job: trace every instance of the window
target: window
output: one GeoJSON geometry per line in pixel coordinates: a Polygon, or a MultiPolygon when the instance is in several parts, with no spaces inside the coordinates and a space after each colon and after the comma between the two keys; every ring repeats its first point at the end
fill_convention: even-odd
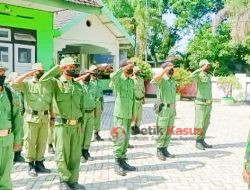
{"type": "Polygon", "coordinates": [[[31,56],[31,49],[23,48],[19,48],[18,51],[18,62],[21,63],[32,63],[31,56]]]}
{"type": "Polygon", "coordinates": [[[11,30],[9,29],[4,28],[0,28],[0,40],[5,41],[11,41],[11,30]]]}
{"type": "Polygon", "coordinates": [[[8,47],[4,47],[0,46],[0,62],[9,62],[9,48],[8,47]]]}

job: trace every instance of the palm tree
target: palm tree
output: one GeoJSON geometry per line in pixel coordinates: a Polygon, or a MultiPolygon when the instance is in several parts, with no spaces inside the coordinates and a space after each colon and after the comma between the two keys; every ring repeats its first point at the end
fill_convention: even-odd
{"type": "Polygon", "coordinates": [[[216,31],[219,26],[223,21],[228,19],[231,23],[232,29],[231,35],[234,42],[237,43],[242,43],[247,40],[250,36],[250,1],[248,0],[226,0],[225,5],[225,7],[218,12],[213,22],[213,32],[216,33],[216,31]]]}

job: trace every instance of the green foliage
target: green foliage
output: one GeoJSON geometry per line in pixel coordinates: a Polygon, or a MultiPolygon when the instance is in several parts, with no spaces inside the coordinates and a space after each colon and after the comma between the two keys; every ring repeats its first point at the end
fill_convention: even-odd
{"type": "Polygon", "coordinates": [[[247,56],[250,51],[250,45],[246,43],[247,44],[234,45],[231,40],[230,27],[226,22],[219,27],[218,31],[218,35],[213,35],[210,25],[206,25],[200,29],[200,31],[196,34],[195,38],[191,41],[188,47],[188,53],[190,54],[189,58],[190,62],[190,69],[197,69],[199,66],[199,60],[206,59],[213,63],[214,71],[214,75],[225,76],[235,73],[233,72],[247,72],[249,66],[246,63],[247,56]]]}
{"type": "Polygon", "coordinates": [[[181,68],[176,68],[174,74],[174,76],[173,76],[177,84],[177,91],[182,87],[184,87],[189,85],[193,82],[192,81],[190,77],[191,73],[185,69],[181,68]]]}
{"type": "Polygon", "coordinates": [[[213,63],[217,63],[219,64],[218,66],[215,74],[220,75],[228,75],[232,73],[229,64],[233,56],[233,50],[232,46],[230,42],[231,39],[230,34],[230,29],[228,25],[224,24],[219,30],[219,35],[215,36],[212,34],[212,30],[210,25],[205,26],[197,33],[195,37],[190,43],[188,47],[188,51],[190,54],[190,65],[191,69],[196,69],[199,67],[199,63],[202,59],[206,59],[213,63]]]}
{"type": "Polygon", "coordinates": [[[115,0],[117,1],[109,0],[104,0],[104,2],[113,13],[121,22],[132,36],[134,37],[136,42],[136,46],[134,50],[129,50],[129,55],[139,57],[140,59],[144,59],[146,51],[151,53],[149,59],[157,62],[160,59],[165,59],[168,53],[175,43],[177,39],[176,31],[172,30],[169,30],[165,23],[163,22],[162,17],[164,11],[164,7],[163,0],[147,0],[148,6],[146,10],[146,0],[115,0]]]}
{"type": "Polygon", "coordinates": [[[151,66],[151,65],[144,61],[143,61],[140,59],[136,57],[129,59],[134,62],[137,67],[138,65],[141,71],[141,77],[145,80],[151,80],[153,76],[153,72],[151,66]]]}
{"type": "Polygon", "coordinates": [[[235,89],[240,90],[242,87],[238,79],[233,75],[229,75],[231,76],[223,77],[219,77],[217,81],[218,88],[222,89],[222,90],[224,93],[225,97],[231,97],[232,95],[232,89],[235,89]]]}
{"type": "Polygon", "coordinates": [[[170,10],[170,12],[176,14],[177,18],[176,24],[179,29],[182,29],[188,27],[193,26],[193,28],[200,27],[204,21],[205,20],[207,19],[203,19],[204,16],[210,13],[216,12],[222,8],[223,6],[224,0],[165,0],[164,3],[166,9],[170,10]]]}

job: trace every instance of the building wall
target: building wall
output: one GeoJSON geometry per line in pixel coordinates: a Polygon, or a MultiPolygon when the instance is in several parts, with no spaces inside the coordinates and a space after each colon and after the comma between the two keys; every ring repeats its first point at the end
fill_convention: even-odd
{"type": "Polygon", "coordinates": [[[115,65],[118,64],[119,66],[119,42],[111,31],[99,20],[97,16],[93,15],[90,15],[90,16],[84,19],[79,23],[64,33],[59,37],[55,38],[55,55],[57,55],[57,52],[60,51],[68,45],[72,45],[81,46],[82,44],[82,53],[87,54],[110,53],[110,54],[115,56],[115,65]],[[97,46],[105,49],[106,52],[99,52],[98,48],[97,47],[96,52],[94,48],[93,49],[89,49],[84,47],[84,44],[87,44],[97,46]],[[88,19],[91,23],[91,27],[86,26],[86,22],[88,19]]]}
{"type": "Polygon", "coordinates": [[[25,29],[36,30],[37,32],[37,57],[36,57],[38,62],[42,62],[45,66],[46,69],[50,68],[53,64],[53,36],[54,32],[53,27],[53,13],[26,8],[16,6],[8,5],[0,3],[0,22],[0,26],[8,27],[12,27],[25,29]],[[1,14],[2,13],[9,13],[7,14],[1,14]]]}

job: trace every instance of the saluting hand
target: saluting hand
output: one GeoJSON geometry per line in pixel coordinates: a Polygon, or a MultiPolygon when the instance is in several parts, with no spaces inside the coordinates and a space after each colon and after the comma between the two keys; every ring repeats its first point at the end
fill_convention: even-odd
{"type": "Polygon", "coordinates": [[[243,178],[246,183],[250,183],[250,176],[246,170],[245,169],[242,173],[243,178]]]}
{"type": "Polygon", "coordinates": [[[14,144],[13,147],[14,152],[21,150],[21,144],[14,144]]]}

